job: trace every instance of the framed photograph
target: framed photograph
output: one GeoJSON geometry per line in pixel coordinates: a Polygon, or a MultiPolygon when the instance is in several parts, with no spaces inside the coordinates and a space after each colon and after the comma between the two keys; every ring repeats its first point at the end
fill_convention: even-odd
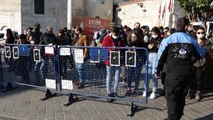
{"type": "Polygon", "coordinates": [[[126,51],[125,54],[125,63],[126,67],[136,67],[136,51],[126,51]]]}
{"type": "Polygon", "coordinates": [[[110,66],[120,66],[120,51],[110,51],[110,66]]]}
{"type": "Polygon", "coordinates": [[[15,59],[19,59],[19,48],[16,46],[14,46],[13,49],[13,58],[15,59]]]}
{"type": "Polygon", "coordinates": [[[5,54],[5,58],[11,58],[11,51],[10,46],[5,46],[4,49],[5,54]]]}
{"type": "Polygon", "coordinates": [[[40,49],[33,49],[33,57],[35,62],[40,62],[41,60],[40,49]]]}

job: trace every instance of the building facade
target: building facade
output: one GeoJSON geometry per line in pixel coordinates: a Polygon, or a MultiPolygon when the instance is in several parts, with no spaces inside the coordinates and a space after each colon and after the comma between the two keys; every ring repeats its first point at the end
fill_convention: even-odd
{"type": "Polygon", "coordinates": [[[178,1],[174,0],[131,0],[119,3],[118,2],[117,12],[117,16],[116,20],[118,24],[127,25],[132,28],[133,28],[135,22],[138,22],[142,24],[140,25],[147,25],[150,27],[159,26],[170,27],[174,27],[175,25],[175,21],[180,17],[185,16],[184,12],[180,7],[178,1]]]}
{"type": "Polygon", "coordinates": [[[75,16],[82,16],[92,18],[99,18],[103,19],[112,20],[113,2],[113,0],[59,0],[5,0],[0,0],[1,5],[0,10],[0,31],[7,30],[5,29],[10,28],[13,30],[17,31],[18,33],[22,33],[26,28],[31,27],[36,23],[40,23],[41,25],[41,31],[45,33],[47,25],[48,26],[53,26],[55,34],[60,28],[66,27],[70,28],[72,25],[72,17],[75,16]]]}

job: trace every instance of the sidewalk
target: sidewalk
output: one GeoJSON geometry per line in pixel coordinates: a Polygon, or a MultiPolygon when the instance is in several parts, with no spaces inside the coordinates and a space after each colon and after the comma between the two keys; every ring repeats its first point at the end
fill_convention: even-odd
{"type": "MultiPolygon", "coordinates": [[[[139,107],[138,110],[133,117],[127,117],[127,113],[129,112],[130,108],[129,103],[125,102],[107,103],[103,101],[99,100],[92,99],[86,98],[88,99],[81,99],[78,101],[67,107],[63,105],[67,102],[69,96],[62,95],[55,97],[49,99],[45,101],[38,100],[43,97],[45,93],[31,88],[19,88],[5,93],[0,93],[0,120],[162,120],[166,117],[167,113],[166,102],[164,97],[160,97],[154,100],[149,100],[147,105],[142,106],[144,107],[139,107]]],[[[213,120],[213,91],[205,91],[204,98],[201,102],[197,102],[193,100],[187,101],[187,104],[185,108],[185,114],[182,120],[213,120]]]]}

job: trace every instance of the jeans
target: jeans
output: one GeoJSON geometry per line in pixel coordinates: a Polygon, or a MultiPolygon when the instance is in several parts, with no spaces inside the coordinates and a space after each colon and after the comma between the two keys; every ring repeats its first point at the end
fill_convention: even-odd
{"type": "Polygon", "coordinates": [[[139,83],[141,76],[142,63],[138,63],[137,62],[136,67],[128,67],[127,70],[127,87],[130,88],[131,88],[131,79],[133,79],[133,77],[135,81],[135,85],[134,90],[138,90],[139,84],[139,83]]]}
{"type": "Polygon", "coordinates": [[[75,65],[79,76],[79,81],[81,84],[84,80],[84,72],[83,74],[84,70],[84,64],[80,63],[76,63],[75,65]]]}
{"type": "Polygon", "coordinates": [[[155,92],[157,91],[158,83],[158,81],[155,76],[155,71],[157,63],[157,53],[149,53],[149,57],[148,70],[148,83],[146,83],[146,80],[144,86],[145,90],[148,90],[146,88],[146,84],[150,85],[149,84],[150,78],[152,78],[153,83],[153,87],[152,91],[155,92]]]}
{"type": "Polygon", "coordinates": [[[41,80],[44,80],[45,79],[44,75],[46,63],[47,62],[43,59],[42,58],[40,62],[36,62],[34,69],[35,71],[35,75],[37,82],[41,80]]]}
{"type": "Polygon", "coordinates": [[[106,66],[107,70],[106,83],[107,90],[107,94],[109,94],[116,93],[118,88],[120,79],[120,75],[121,67],[120,66],[116,67],[118,66],[106,66]],[[113,70],[115,73],[115,79],[113,89],[112,88],[112,74],[113,70]]]}

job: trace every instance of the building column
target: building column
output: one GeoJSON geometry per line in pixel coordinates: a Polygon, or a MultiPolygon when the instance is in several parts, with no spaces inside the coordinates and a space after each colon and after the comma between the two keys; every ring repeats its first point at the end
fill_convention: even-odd
{"type": "Polygon", "coordinates": [[[72,0],[67,0],[67,28],[70,29],[72,28],[72,0]]]}

